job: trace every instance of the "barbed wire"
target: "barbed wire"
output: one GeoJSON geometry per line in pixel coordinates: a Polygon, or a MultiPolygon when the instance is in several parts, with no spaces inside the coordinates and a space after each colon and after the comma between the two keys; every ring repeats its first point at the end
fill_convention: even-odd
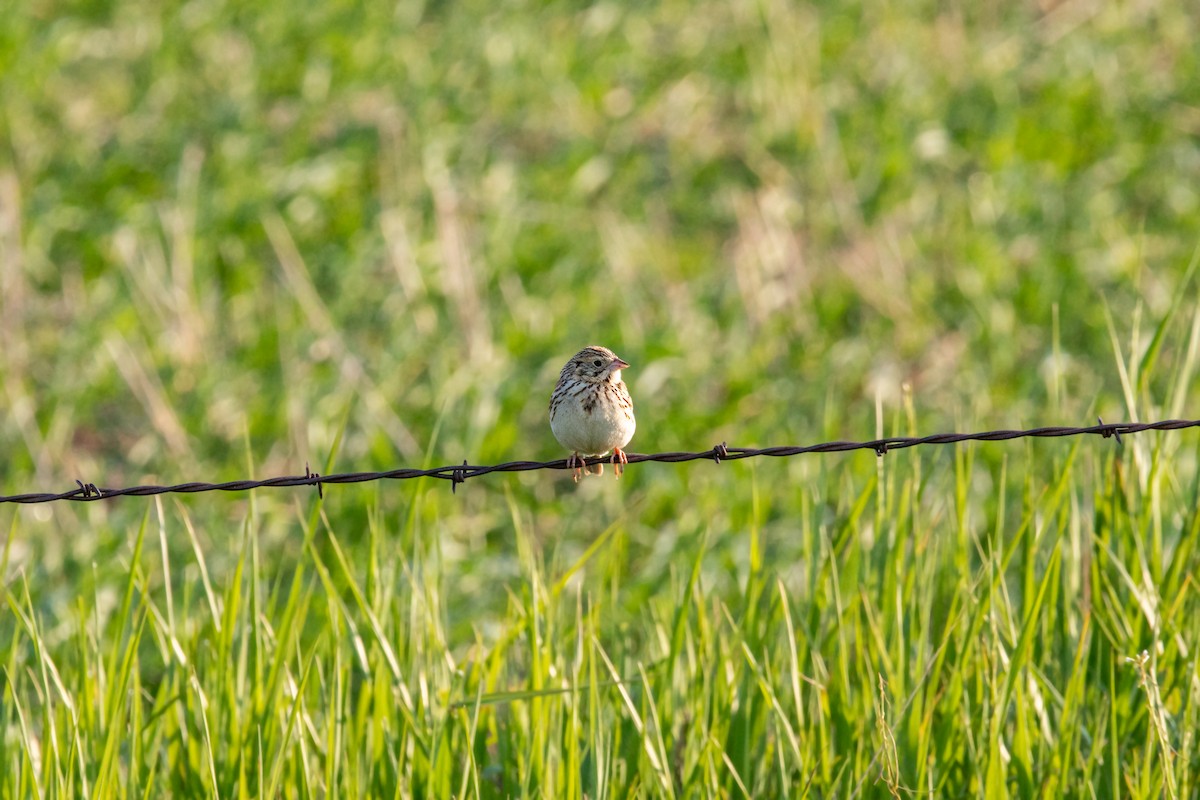
{"type": "MultiPolygon", "coordinates": [[[[124,496],[150,496],[171,493],[187,494],[214,491],[237,492],[260,488],[316,486],[320,492],[323,485],[432,477],[450,481],[453,490],[467,479],[498,472],[521,472],[545,469],[564,470],[575,468],[568,458],[544,462],[516,461],[493,465],[453,465],[424,469],[407,469],[322,475],[306,469],[304,475],[216,483],[194,482],[171,485],[145,485],[120,488],[100,488],[95,484],[76,480],[77,488],[61,493],[33,493],[0,497],[0,503],[35,504],[67,500],[88,502],[124,496]]],[[[648,462],[679,463],[697,460],[731,461],[755,457],[787,457],[810,453],[825,453],[871,450],[881,457],[891,451],[932,444],[953,444],[968,441],[1001,441],[1022,438],[1054,438],[1093,434],[1107,438],[1153,430],[1161,431],[1200,427],[1200,420],[1166,420],[1146,423],[1102,423],[1087,427],[1046,427],[1024,430],[1000,430],[972,433],[946,433],[920,437],[892,437],[861,442],[835,441],[805,446],[780,446],[761,448],[728,447],[724,442],[706,451],[647,454],[626,453],[629,464],[648,462]]],[[[608,464],[611,458],[602,456],[584,459],[586,465],[608,464]]]]}

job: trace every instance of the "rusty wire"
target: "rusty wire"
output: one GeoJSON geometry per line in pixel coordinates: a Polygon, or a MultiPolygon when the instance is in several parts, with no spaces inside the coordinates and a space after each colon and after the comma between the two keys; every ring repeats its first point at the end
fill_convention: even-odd
{"type": "MultiPolygon", "coordinates": [[[[565,470],[572,468],[566,458],[546,462],[516,461],[493,465],[477,466],[466,463],[425,469],[408,469],[323,475],[306,470],[304,475],[216,483],[194,482],[171,485],[147,485],[110,489],[76,480],[77,488],[61,493],[40,493],[0,496],[0,503],[32,504],[68,500],[87,502],[124,496],[148,496],[169,493],[195,493],[213,491],[239,492],[259,488],[316,486],[320,492],[322,485],[432,477],[450,481],[453,489],[470,478],[498,472],[520,472],[545,469],[565,470]]],[[[919,437],[893,437],[860,442],[836,441],[806,446],[780,446],[761,448],[728,447],[724,442],[706,451],[647,454],[627,453],[628,463],[653,462],[678,463],[696,460],[729,461],[761,456],[786,457],[809,453],[823,453],[871,450],[881,457],[890,451],[930,444],[953,444],[966,441],[1000,441],[1027,437],[1050,438],[1095,434],[1107,438],[1153,430],[1176,430],[1200,426],[1200,420],[1167,420],[1147,423],[1102,423],[1088,427],[1045,427],[1026,430],[999,430],[966,434],[948,433],[919,437]]],[[[610,461],[606,456],[585,459],[590,466],[610,461]]]]}

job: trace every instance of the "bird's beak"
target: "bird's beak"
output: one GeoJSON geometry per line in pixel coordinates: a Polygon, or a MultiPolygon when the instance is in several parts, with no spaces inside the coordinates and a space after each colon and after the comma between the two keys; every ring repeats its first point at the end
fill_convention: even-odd
{"type": "Polygon", "coordinates": [[[628,368],[630,365],[626,362],[618,357],[613,364],[613,369],[618,370],[628,368]]]}

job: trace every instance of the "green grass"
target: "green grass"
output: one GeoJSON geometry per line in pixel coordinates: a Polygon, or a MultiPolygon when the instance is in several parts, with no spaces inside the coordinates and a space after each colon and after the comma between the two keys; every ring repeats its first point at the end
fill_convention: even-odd
{"type": "MultiPolygon", "coordinates": [[[[560,457],[544,411],[559,366],[582,344],[604,343],[626,358],[639,421],[634,452],[789,444],[967,430],[1197,416],[1200,25],[1182,4],[1010,4],[994,9],[915,2],[798,6],[772,0],[635,5],[436,3],[115,3],[13,6],[0,27],[0,493],[295,474],[560,457]]],[[[1123,437],[1040,440],[735,462],[632,465],[621,482],[546,472],[486,475],[451,491],[438,480],[265,491],[0,508],[0,797],[314,796],[445,797],[1196,797],[1200,790],[1199,444],[1194,430],[1123,437]]]]}

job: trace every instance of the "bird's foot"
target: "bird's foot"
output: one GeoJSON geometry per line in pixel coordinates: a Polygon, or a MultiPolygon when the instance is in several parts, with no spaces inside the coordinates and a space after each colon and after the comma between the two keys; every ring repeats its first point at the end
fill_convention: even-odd
{"type": "Polygon", "coordinates": [[[629,463],[626,454],[617,446],[613,451],[610,461],[613,465],[616,478],[619,479],[623,473],[624,467],[629,463]]]}
{"type": "Polygon", "coordinates": [[[566,459],[566,467],[573,470],[573,478],[576,483],[579,481],[581,473],[586,465],[577,450],[566,459]]]}

